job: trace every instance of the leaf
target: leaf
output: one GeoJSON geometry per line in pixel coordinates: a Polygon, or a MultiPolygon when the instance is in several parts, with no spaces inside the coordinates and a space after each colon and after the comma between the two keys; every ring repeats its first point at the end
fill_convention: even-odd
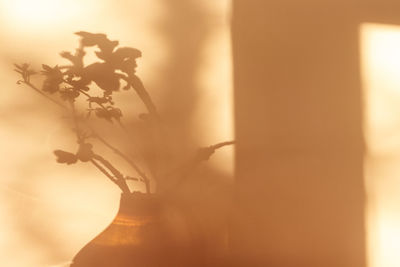
{"type": "Polygon", "coordinates": [[[65,163],[69,165],[72,164],[76,163],[78,158],[77,157],[75,154],[61,150],[55,150],[53,153],[55,154],[57,158],[57,162],[60,163],[65,163]]]}
{"type": "Polygon", "coordinates": [[[122,61],[122,60],[127,58],[134,59],[141,57],[142,55],[141,51],[137,49],[129,47],[120,47],[122,48],[118,48],[113,54],[115,58],[117,58],[122,61]]]}
{"type": "Polygon", "coordinates": [[[105,97],[90,97],[86,100],[92,103],[96,103],[100,105],[100,104],[104,104],[110,101],[105,97]]]}
{"type": "Polygon", "coordinates": [[[79,146],[79,149],[76,155],[80,161],[81,160],[82,162],[86,162],[90,160],[91,160],[94,154],[92,150],[92,144],[88,143],[84,143],[79,146]]]}
{"type": "Polygon", "coordinates": [[[29,67],[30,65],[26,63],[21,64],[23,65],[14,64],[14,66],[18,69],[22,71],[26,71],[29,67]]]}
{"type": "Polygon", "coordinates": [[[50,72],[54,69],[49,66],[45,64],[42,64],[42,68],[46,71],[50,72]]]}
{"type": "Polygon", "coordinates": [[[100,118],[103,118],[109,121],[110,122],[112,122],[112,118],[113,118],[118,121],[122,117],[122,113],[120,109],[109,106],[105,109],[101,108],[96,108],[95,111],[96,116],[100,118]]]}
{"type": "Polygon", "coordinates": [[[72,61],[72,60],[74,57],[70,52],[66,51],[63,51],[59,53],[61,57],[65,58],[72,61]]]}
{"type": "Polygon", "coordinates": [[[46,79],[43,84],[42,89],[42,90],[51,94],[52,94],[58,91],[59,89],[60,82],[55,81],[51,79],[46,79]]]}
{"type": "Polygon", "coordinates": [[[14,65],[17,69],[22,70],[22,65],[14,64],[14,65]]]}
{"type": "Polygon", "coordinates": [[[75,101],[76,98],[79,97],[80,93],[78,91],[71,89],[66,89],[62,91],[60,89],[60,95],[63,100],[68,101],[75,101]]]}

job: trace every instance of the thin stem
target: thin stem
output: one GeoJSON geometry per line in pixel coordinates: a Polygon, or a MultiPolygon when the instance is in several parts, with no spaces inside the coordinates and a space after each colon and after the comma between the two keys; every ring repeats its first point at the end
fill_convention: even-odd
{"type": "Polygon", "coordinates": [[[164,126],[163,126],[161,118],[158,113],[155,105],[151,97],[147,91],[139,77],[133,73],[128,74],[129,81],[135,91],[144,104],[150,116],[150,123],[153,123],[155,133],[158,137],[156,144],[158,148],[156,152],[158,155],[158,170],[151,168],[150,169],[154,179],[158,182],[160,182],[159,175],[161,168],[163,173],[165,170],[165,166],[167,166],[168,157],[167,156],[168,145],[167,136],[164,126]]]}
{"type": "Polygon", "coordinates": [[[160,117],[152,100],[150,96],[144,86],[142,82],[136,75],[132,74],[129,78],[131,79],[133,86],[134,89],[142,101],[145,105],[149,113],[152,117],[158,121],[160,120],[160,117]]]}
{"type": "Polygon", "coordinates": [[[101,156],[94,153],[93,158],[97,160],[104,166],[114,175],[116,179],[115,181],[124,193],[130,193],[129,187],[128,186],[125,180],[123,175],[109,162],[101,156]]]}
{"type": "Polygon", "coordinates": [[[52,102],[61,107],[64,109],[68,110],[68,107],[64,105],[56,100],[50,97],[44,93],[31,83],[27,81],[23,81],[23,83],[27,85],[37,92],[38,93],[52,102]]]}
{"type": "Polygon", "coordinates": [[[122,185],[119,179],[117,179],[111,175],[99,164],[94,160],[93,159],[89,161],[104,174],[114,183],[125,193],[130,193],[130,191],[126,184],[125,182],[126,187],[123,184],[122,185]]]}
{"type": "Polygon", "coordinates": [[[113,182],[116,183],[116,179],[105,170],[102,166],[98,164],[95,160],[91,159],[90,162],[95,166],[106,176],[113,182]]]}
{"type": "Polygon", "coordinates": [[[236,143],[236,141],[227,141],[225,142],[218,143],[216,144],[209,147],[215,150],[216,149],[218,149],[224,146],[232,145],[236,143]]]}
{"type": "Polygon", "coordinates": [[[146,193],[150,193],[150,181],[148,177],[146,175],[139,167],[135,162],[126,155],[116,148],[109,143],[103,138],[96,133],[95,134],[95,138],[96,138],[100,141],[106,146],[130,164],[141,177],[143,180],[146,186],[146,193]]]}
{"type": "Polygon", "coordinates": [[[170,176],[174,174],[180,174],[177,178],[175,182],[175,186],[173,187],[169,186],[166,191],[170,190],[171,188],[175,188],[180,185],[197,166],[203,161],[207,161],[216,150],[225,146],[232,145],[236,143],[235,141],[226,141],[228,142],[223,142],[219,143],[206,147],[200,148],[192,159],[173,171],[168,173],[166,176],[170,176]]]}
{"type": "MultiPolygon", "coordinates": [[[[112,181],[118,185],[124,193],[130,193],[130,191],[128,185],[127,185],[123,175],[110,163],[102,157],[99,155],[94,155],[94,158],[100,162],[116,176],[116,179],[112,176],[101,166],[94,160],[90,160],[92,164],[93,164],[104,174],[112,181]]],[[[71,103],[71,108],[69,108],[61,103],[55,100],[42,92],[35,86],[29,82],[27,81],[23,81],[23,83],[27,85],[44,97],[65,110],[72,111],[76,127],[76,131],[78,139],[78,144],[80,140],[76,118],[75,109],[73,103],[71,103]]]]}
{"type": "Polygon", "coordinates": [[[75,126],[75,132],[77,136],[77,140],[78,144],[80,144],[82,140],[81,141],[81,136],[78,123],[77,119],[75,106],[73,102],[74,101],[69,101],[71,107],[73,119],[75,126]]]}
{"type": "Polygon", "coordinates": [[[81,89],[78,89],[79,93],[80,92],[89,98],[92,97],[90,95],[81,89]]]}
{"type": "MultiPolygon", "coordinates": [[[[123,123],[122,123],[120,119],[114,119],[116,120],[118,124],[125,133],[129,134],[128,130],[127,129],[123,123]]],[[[78,90],[78,91],[85,95],[89,100],[92,96],[89,94],[85,92],[81,89],[78,90]]],[[[102,109],[107,111],[107,109],[103,104],[96,102],[94,102],[98,105],[102,108],[102,109]]]]}

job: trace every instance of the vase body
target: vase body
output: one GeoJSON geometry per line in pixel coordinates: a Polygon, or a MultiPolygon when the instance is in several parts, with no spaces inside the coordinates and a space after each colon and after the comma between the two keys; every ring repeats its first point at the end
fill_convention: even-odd
{"type": "Polygon", "coordinates": [[[200,254],[197,246],[190,243],[183,244],[175,241],[165,226],[167,224],[161,215],[163,210],[162,203],[155,195],[137,193],[131,194],[122,194],[118,213],[110,225],[77,253],[70,267],[170,267],[203,266],[200,254]]]}

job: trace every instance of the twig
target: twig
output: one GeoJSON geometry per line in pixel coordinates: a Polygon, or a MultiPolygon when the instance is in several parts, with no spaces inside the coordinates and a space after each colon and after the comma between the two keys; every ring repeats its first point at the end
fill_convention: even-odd
{"type": "Polygon", "coordinates": [[[215,150],[224,146],[231,145],[235,144],[237,142],[235,141],[228,141],[224,142],[218,143],[209,147],[213,149],[215,150]]]}
{"type": "Polygon", "coordinates": [[[50,97],[44,93],[31,83],[26,81],[23,81],[21,82],[27,85],[37,92],[38,93],[49,100],[56,104],[64,109],[68,110],[68,107],[64,105],[56,100],[50,97]]]}
{"type": "MultiPolygon", "coordinates": [[[[120,119],[116,119],[114,118],[117,122],[121,129],[127,134],[129,134],[128,130],[127,129],[123,123],[120,119]]],[[[81,89],[77,90],[82,93],[84,95],[85,95],[89,100],[92,96],[81,89]]],[[[97,102],[94,102],[98,105],[104,110],[108,111],[106,107],[102,104],[97,102]]]]}
{"type": "MultiPolygon", "coordinates": [[[[94,160],[90,160],[97,168],[111,180],[119,186],[123,192],[130,193],[129,187],[127,185],[122,174],[110,163],[102,157],[98,155],[95,155],[97,160],[101,162],[105,166],[117,177],[117,179],[112,176],[102,167],[94,160]]],[[[75,109],[74,104],[70,101],[71,109],[61,103],[57,101],[40,91],[39,89],[29,82],[23,81],[23,82],[37,92],[42,96],[61,107],[67,110],[72,112],[76,129],[77,139],[78,137],[78,144],[81,140],[81,137],[79,133],[78,124],[76,117],[75,109]]],[[[130,163],[135,169],[142,177],[145,183],[147,192],[150,192],[149,185],[149,180],[146,175],[142,172],[134,162],[130,160],[130,163]]],[[[86,93],[83,94],[90,97],[90,95],[86,93]]],[[[109,147],[112,147],[111,144],[107,143],[109,147]]],[[[98,138],[102,138],[97,134],[96,134],[98,138]]],[[[128,159],[125,155],[125,160],[128,159]]],[[[100,106],[105,107],[100,104],[100,106]]],[[[101,140],[105,141],[104,139],[101,140]]]]}
{"type": "Polygon", "coordinates": [[[75,106],[73,102],[74,101],[69,101],[71,107],[73,119],[75,126],[75,132],[77,136],[77,140],[78,144],[80,144],[82,140],[80,132],[78,123],[77,119],[75,106]]]}
{"type": "Polygon", "coordinates": [[[90,95],[81,89],[78,89],[79,92],[83,94],[89,98],[92,97],[90,95]]]}
{"type": "Polygon", "coordinates": [[[113,182],[116,183],[116,179],[105,170],[102,166],[98,164],[95,160],[91,159],[90,162],[95,166],[113,182]]]}
{"type": "Polygon", "coordinates": [[[130,191],[128,185],[127,185],[123,175],[109,162],[101,156],[94,153],[93,158],[97,160],[111,172],[115,177],[115,181],[119,186],[124,193],[130,193],[130,191]]]}
{"type": "Polygon", "coordinates": [[[94,133],[94,137],[98,139],[100,141],[106,146],[130,164],[141,177],[142,178],[144,183],[145,183],[147,193],[150,193],[150,181],[146,174],[142,171],[136,163],[126,155],[116,148],[109,143],[103,138],[96,133],[94,133]]]}
{"type": "Polygon", "coordinates": [[[142,101],[145,105],[149,113],[152,117],[158,121],[160,121],[160,117],[152,100],[150,96],[144,86],[142,82],[136,75],[133,74],[129,77],[131,81],[133,86],[132,86],[142,101]]]}
{"type": "Polygon", "coordinates": [[[128,187],[124,181],[123,185],[120,180],[121,179],[117,179],[111,175],[99,164],[94,160],[93,159],[89,161],[96,167],[104,174],[113,182],[125,193],[130,193],[130,191],[128,187]]]}
{"type": "Polygon", "coordinates": [[[223,142],[219,143],[206,147],[200,148],[192,159],[173,171],[169,172],[166,176],[171,176],[171,175],[180,173],[176,180],[174,187],[169,186],[171,187],[165,191],[167,191],[181,184],[196,167],[203,161],[208,160],[215,151],[216,150],[225,146],[231,145],[235,144],[235,141],[226,141],[228,142],[223,142]]]}

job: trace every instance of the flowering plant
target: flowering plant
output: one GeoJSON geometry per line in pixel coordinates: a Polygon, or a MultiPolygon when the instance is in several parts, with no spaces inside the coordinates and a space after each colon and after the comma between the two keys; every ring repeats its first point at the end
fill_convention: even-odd
{"type": "MultiPolygon", "coordinates": [[[[105,34],[95,34],[81,31],[76,33],[80,38],[80,44],[74,53],[68,52],[63,52],[59,54],[70,63],[61,66],[57,65],[52,67],[43,63],[41,72],[33,71],[28,64],[15,64],[16,70],[22,78],[16,83],[24,84],[63,109],[68,115],[73,126],[72,130],[76,136],[76,144],[75,152],[66,151],[58,149],[54,151],[58,163],[73,164],[80,162],[88,162],[92,164],[125,193],[132,193],[126,181],[131,180],[145,183],[146,193],[150,193],[150,182],[158,179],[157,174],[149,177],[139,164],[130,157],[108,141],[92,126],[93,117],[106,121],[126,131],[123,121],[123,113],[113,99],[114,94],[120,91],[121,87],[125,90],[133,89],[146,107],[146,112],[139,115],[139,118],[147,122],[158,135],[162,137],[164,130],[163,123],[151,98],[140,79],[136,74],[136,59],[141,57],[141,52],[135,48],[127,47],[118,47],[119,42],[110,40],[105,34]],[[136,175],[125,175],[112,163],[108,160],[106,156],[97,152],[91,139],[96,139],[106,147],[126,161],[133,169],[136,175]],[[85,50],[93,46],[98,49],[95,54],[98,60],[88,65],[84,65],[85,50]],[[30,81],[32,75],[41,75],[45,78],[39,88],[30,81]]],[[[208,159],[215,150],[223,146],[233,144],[233,142],[224,142],[215,145],[199,149],[196,155],[182,169],[188,170],[200,162],[208,159]]],[[[184,177],[187,171],[182,171],[173,175],[184,177]]],[[[162,148],[157,148],[161,154],[162,148]]]]}

